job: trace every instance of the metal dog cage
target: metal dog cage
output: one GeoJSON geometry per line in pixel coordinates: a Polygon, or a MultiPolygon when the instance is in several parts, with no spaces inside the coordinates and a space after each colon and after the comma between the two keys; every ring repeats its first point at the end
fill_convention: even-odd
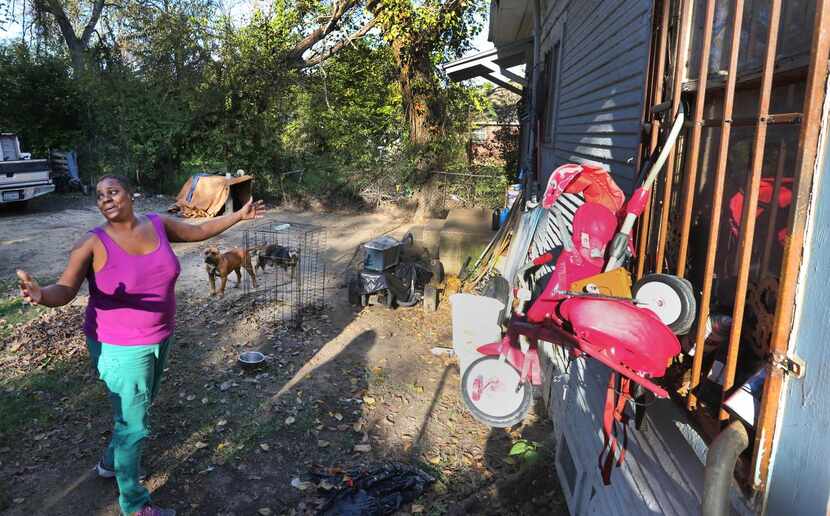
{"type": "Polygon", "coordinates": [[[264,311],[271,322],[298,329],[306,317],[321,313],[325,307],[325,287],[326,265],[323,255],[326,244],[326,233],[324,229],[313,225],[283,221],[272,221],[244,230],[244,245],[251,258],[257,280],[255,288],[249,275],[245,275],[243,286],[246,296],[253,296],[254,304],[270,307],[264,311]]]}

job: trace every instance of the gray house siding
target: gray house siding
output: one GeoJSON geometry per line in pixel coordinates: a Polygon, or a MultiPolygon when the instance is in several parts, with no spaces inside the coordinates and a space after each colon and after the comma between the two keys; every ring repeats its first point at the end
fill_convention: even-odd
{"type": "Polygon", "coordinates": [[[645,74],[647,67],[652,5],[648,0],[565,0],[555,2],[545,16],[541,39],[541,59],[558,45],[559,53],[552,91],[553,108],[548,114],[551,119],[542,121],[547,130],[541,153],[541,179],[545,180],[553,169],[562,164],[572,162],[598,164],[609,168],[616,181],[627,193],[633,190],[635,174],[634,164],[640,140],[640,122],[643,106],[645,74]]]}

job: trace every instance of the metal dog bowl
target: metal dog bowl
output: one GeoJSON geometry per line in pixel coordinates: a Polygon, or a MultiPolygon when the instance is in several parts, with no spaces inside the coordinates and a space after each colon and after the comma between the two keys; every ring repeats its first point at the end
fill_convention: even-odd
{"type": "Polygon", "coordinates": [[[237,361],[244,370],[255,370],[261,367],[265,364],[265,357],[263,353],[255,351],[247,351],[240,354],[237,361]]]}

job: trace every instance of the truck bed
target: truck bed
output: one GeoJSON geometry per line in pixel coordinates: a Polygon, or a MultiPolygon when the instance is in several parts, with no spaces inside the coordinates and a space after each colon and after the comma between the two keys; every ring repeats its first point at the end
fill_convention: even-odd
{"type": "Polygon", "coordinates": [[[0,203],[17,202],[26,201],[34,197],[54,191],[54,185],[51,180],[48,160],[16,160],[0,162],[0,203]]]}

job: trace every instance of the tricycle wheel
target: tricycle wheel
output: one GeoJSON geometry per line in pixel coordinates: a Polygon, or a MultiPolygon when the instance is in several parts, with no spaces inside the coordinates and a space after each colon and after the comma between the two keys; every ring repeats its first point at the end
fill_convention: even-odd
{"type": "Polygon", "coordinates": [[[529,411],[532,399],[532,387],[526,382],[521,382],[520,372],[498,356],[484,356],[471,363],[462,376],[461,389],[462,398],[474,418],[488,426],[496,428],[505,428],[510,427],[522,421],[529,411]]]}
{"type": "Polygon", "coordinates": [[[692,286],[689,281],[672,275],[662,274],[649,274],[640,279],[633,287],[632,294],[635,301],[638,305],[648,309],[657,315],[663,323],[677,335],[684,335],[690,330],[696,315],[696,303],[692,286]]]}

